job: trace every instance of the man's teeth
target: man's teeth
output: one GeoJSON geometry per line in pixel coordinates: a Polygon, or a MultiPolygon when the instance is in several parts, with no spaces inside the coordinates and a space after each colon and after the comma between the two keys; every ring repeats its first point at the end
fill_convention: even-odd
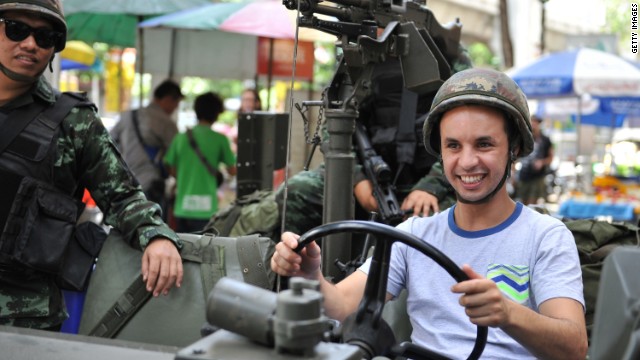
{"type": "Polygon", "coordinates": [[[463,183],[474,183],[479,182],[482,178],[482,176],[461,176],[461,179],[463,183]]]}

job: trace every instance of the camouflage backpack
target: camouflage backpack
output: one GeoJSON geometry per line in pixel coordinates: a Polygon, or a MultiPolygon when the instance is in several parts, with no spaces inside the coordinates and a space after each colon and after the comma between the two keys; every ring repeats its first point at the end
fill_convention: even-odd
{"type": "Polygon", "coordinates": [[[573,234],[578,250],[582,271],[586,311],[585,315],[588,334],[590,339],[594,323],[594,313],[596,308],[596,304],[601,273],[603,268],[603,264],[606,257],[614,248],[624,245],[637,245],[640,243],[638,226],[630,223],[610,223],[603,221],[586,219],[582,220],[567,220],[563,222],[573,234]]]}
{"type": "Polygon", "coordinates": [[[236,200],[228,206],[216,213],[205,227],[205,232],[215,229],[219,235],[224,237],[228,236],[232,237],[255,234],[271,238],[274,241],[279,239],[279,232],[280,218],[279,207],[275,198],[275,192],[270,190],[257,190],[252,193],[241,197],[236,200]]]}

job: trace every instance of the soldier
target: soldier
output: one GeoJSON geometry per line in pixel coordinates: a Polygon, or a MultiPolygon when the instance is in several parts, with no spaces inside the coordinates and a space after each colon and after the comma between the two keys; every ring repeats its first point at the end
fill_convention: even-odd
{"type": "MultiPolygon", "coordinates": [[[[457,201],[454,206],[432,217],[412,217],[397,228],[414,234],[449,256],[471,279],[456,284],[442,268],[421,253],[401,243],[395,244],[391,256],[386,299],[396,297],[404,287],[408,291],[407,310],[413,326],[412,341],[448,358],[464,358],[469,352],[477,335],[475,325],[491,327],[483,357],[500,359],[584,359],[587,351],[583,290],[579,260],[572,233],[557,219],[537,212],[510,198],[505,185],[513,162],[520,156],[527,156],[534,148],[526,98],[515,82],[504,74],[493,70],[469,69],[453,75],[438,90],[424,126],[424,144],[430,153],[439,157],[445,176],[456,192],[457,201]]],[[[311,243],[298,254],[292,250],[298,246],[296,234],[284,233],[271,260],[271,268],[280,275],[311,278],[320,281],[327,315],[340,320],[355,312],[364,292],[370,261],[344,280],[333,286],[322,276],[320,250],[316,243],[311,243]]]]}
{"type": "Polygon", "coordinates": [[[64,256],[79,210],[76,206],[86,187],[104,213],[106,223],[118,229],[131,246],[144,249],[141,268],[146,287],[153,295],[166,294],[174,285],[180,287],[183,272],[177,235],[162,222],[158,205],[147,200],[117,151],[92,104],[76,96],[61,95],[55,91],[42,75],[56,53],[65,47],[67,28],[59,0],[1,0],[0,6],[0,122],[3,132],[0,154],[0,228],[2,232],[0,239],[0,324],[45,329],[58,330],[67,316],[62,294],[56,282],[58,259],[49,259],[55,255],[64,256]],[[69,101],[76,106],[59,116],[49,116],[64,103],[69,101]],[[5,141],[12,130],[16,135],[12,141],[5,141]]]}
{"type": "MultiPolygon", "coordinates": [[[[399,124],[398,114],[402,105],[401,98],[405,89],[399,60],[392,58],[377,65],[373,72],[371,82],[373,86],[372,95],[365,99],[359,109],[358,122],[363,124],[374,149],[389,166],[393,176],[394,193],[402,210],[409,211],[416,215],[422,214],[426,216],[439,211],[438,200],[445,200],[446,184],[441,181],[437,173],[428,174],[436,159],[417,141],[434,93],[426,94],[420,97],[417,102],[415,118],[410,119],[411,125],[415,127],[416,141],[412,146],[415,150],[413,158],[405,163],[397,160],[397,148],[400,143],[397,139],[399,124]]],[[[289,180],[287,192],[285,230],[301,234],[322,223],[325,168],[323,164],[310,171],[298,173],[289,180]]],[[[358,217],[367,218],[363,211],[369,212],[378,210],[378,204],[373,195],[372,184],[358,164],[354,172],[354,195],[359,205],[358,217]]],[[[453,71],[460,71],[471,66],[465,51],[461,46],[458,59],[452,61],[453,71]]],[[[284,188],[280,187],[275,195],[281,209],[284,204],[284,188]]],[[[443,206],[449,205],[444,201],[443,206]]]]}

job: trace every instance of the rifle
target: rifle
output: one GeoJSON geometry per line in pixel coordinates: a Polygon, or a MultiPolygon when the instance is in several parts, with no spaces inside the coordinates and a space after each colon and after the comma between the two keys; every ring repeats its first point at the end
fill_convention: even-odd
{"type": "Polygon", "coordinates": [[[386,162],[376,152],[369,139],[363,124],[357,121],[354,135],[357,153],[364,170],[366,176],[371,182],[373,186],[373,195],[378,205],[378,210],[381,220],[386,224],[395,226],[403,220],[405,214],[400,208],[395,192],[395,186],[392,181],[393,177],[392,171],[386,162]]]}

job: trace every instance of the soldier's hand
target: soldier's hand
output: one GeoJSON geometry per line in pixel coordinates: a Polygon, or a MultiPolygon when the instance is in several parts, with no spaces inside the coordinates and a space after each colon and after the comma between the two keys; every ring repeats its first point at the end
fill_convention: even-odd
{"type": "Polygon", "coordinates": [[[421,190],[414,190],[405,198],[401,206],[402,210],[413,210],[413,216],[428,216],[432,212],[434,214],[439,212],[438,199],[433,195],[425,191],[421,190]]]}
{"type": "Polygon", "coordinates": [[[320,272],[321,253],[320,248],[314,241],[310,243],[297,254],[294,250],[298,245],[299,235],[289,232],[284,232],[281,237],[281,241],[277,244],[271,260],[271,269],[278,274],[284,276],[301,276],[310,279],[316,279],[320,272]]]}
{"type": "Polygon", "coordinates": [[[142,261],[142,271],[143,279],[146,283],[147,291],[152,292],[155,297],[161,294],[166,295],[173,286],[180,287],[183,279],[183,269],[182,260],[178,251],[173,242],[165,238],[155,238],[147,246],[143,254],[142,261]]]}
{"type": "Polygon", "coordinates": [[[364,209],[370,212],[378,210],[378,205],[376,200],[373,194],[373,184],[368,180],[364,180],[357,183],[354,188],[354,194],[358,202],[362,207],[364,209]]]}

